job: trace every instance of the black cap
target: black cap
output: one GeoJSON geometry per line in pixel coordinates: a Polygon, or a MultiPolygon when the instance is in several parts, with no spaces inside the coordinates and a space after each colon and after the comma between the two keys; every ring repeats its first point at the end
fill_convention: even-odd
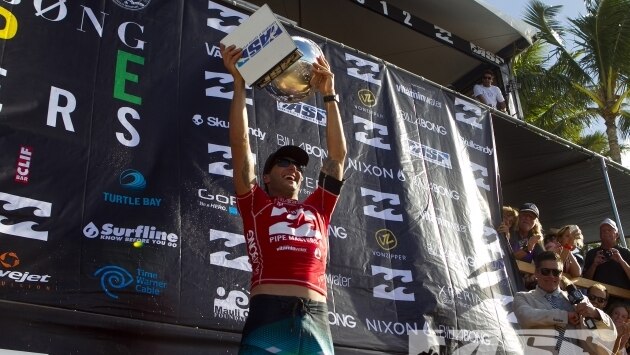
{"type": "Polygon", "coordinates": [[[539,211],[538,208],[535,204],[531,203],[526,203],[522,205],[519,210],[519,213],[526,212],[530,212],[534,214],[538,219],[539,215],[539,211]]]}
{"type": "Polygon", "coordinates": [[[302,166],[306,166],[309,161],[309,157],[307,153],[302,149],[296,146],[291,145],[287,145],[280,148],[275,152],[270,155],[267,159],[264,166],[263,174],[268,174],[273,167],[274,163],[277,158],[288,158],[292,159],[302,166]]]}

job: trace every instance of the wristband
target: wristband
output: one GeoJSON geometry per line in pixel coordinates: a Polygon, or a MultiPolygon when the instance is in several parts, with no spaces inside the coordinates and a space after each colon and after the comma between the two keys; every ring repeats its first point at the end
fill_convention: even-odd
{"type": "Polygon", "coordinates": [[[331,94],[333,95],[329,95],[323,96],[323,100],[325,103],[334,101],[335,102],[339,103],[339,95],[337,94],[331,94]]]}

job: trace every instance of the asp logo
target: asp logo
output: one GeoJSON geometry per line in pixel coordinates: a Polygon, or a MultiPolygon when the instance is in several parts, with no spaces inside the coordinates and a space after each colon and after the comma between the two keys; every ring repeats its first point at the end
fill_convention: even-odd
{"type": "Polygon", "coordinates": [[[381,86],[381,81],[378,77],[380,73],[379,65],[376,63],[356,56],[345,52],[345,60],[349,65],[347,68],[347,74],[358,79],[375,84],[381,86]]]}
{"type": "Polygon", "coordinates": [[[0,233],[26,238],[47,241],[48,237],[48,231],[43,231],[38,228],[45,219],[51,217],[52,205],[51,203],[28,198],[1,192],[0,193],[0,233]]]}
{"type": "Polygon", "coordinates": [[[248,16],[244,14],[214,2],[210,1],[208,3],[208,8],[210,12],[210,16],[207,20],[207,26],[225,33],[231,32],[248,18],[248,16]]]}
{"type": "Polygon", "coordinates": [[[353,115],[353,123],[360,125],[362,125],[363,130],[355,132],[355,139],[360,142],[380,149],[391,150],[391,145],[385,141],[385,138],[389,136],[388,133],[388,127],[365,119],[355,115],[353,115]],[[376,137],[368,138],[368,132],[370,132],[376,137]]]}
{"type": "Polygon", "coordinates": [[[407,139],[409,152],[410,155],[417,157],[421,159],[447,168],[452,169],[450,154],[447,153],[422,144],[418,142],[407,139]]]}
{"type": "Polygon", "coordinates": [[[238,234],[217,230],[211,229],[209,238],[211,242],[218,240],[223,241],[224,250],[219,251],[215,251],[210,254],[210,263],[213,265],[245,271],[252,272],[252,269],[248,259],[247,255],[242,255],[243,251],[240,250],[241,245],[245,246],[245,238],[242,234],[238,234]]]}
{"type": "Polygon", "coordinates": [[[380,191],[372,190],[367,188],[361,187],[361,197],[371,197],[371,202],[379,203],[382,209],[378,210],[378,206],[370,204],[363,207],[364,214],[368,216],[385,220],[402,222],[403,218],[402,214],[397,214],[393,207],[400,208],[400,197],[396,194],[384,193],[380,191]]]}
{"type": "Polygon", "coordinates": [[[264,48],[268,46],[272,41],[284,33],[278,23],[274,22],[267,28],[249,43],[245,47],[242,52],[241,57],[236,64],[237,67],[241,67],[245,64],[259,52],[264,48]]]}
{"type": "Polygon", "coordinates": [[[403,286],[394,286],[399,283],[408,284],[413,281],[412,272],[409,270],[392,269],[385,267],[373,265],[371,267],[373,277],[381,274],[385,284],[376,285],[373,289],[373,297],[388,299],[399,301],[415,301],[415,297],[414,293],[406,293],[407,288],[403,286]]]}

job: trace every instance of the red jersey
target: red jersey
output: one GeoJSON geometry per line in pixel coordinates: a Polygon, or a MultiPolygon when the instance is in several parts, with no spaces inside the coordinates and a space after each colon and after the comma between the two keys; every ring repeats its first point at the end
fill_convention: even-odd
{"type": "Polygon", "coordinates": [[[308,287],[326,296],[327,291],[325,274],[328,249],[328,225],[339,196],[319,187],[301,203],[296,200],[279,197],[270,197],[256,183],[251,191],[243,195],[237,196],[237,206],[242,217],[248,254],[252,269],[251,287],[261,284],[290,284],[308,287]]]}

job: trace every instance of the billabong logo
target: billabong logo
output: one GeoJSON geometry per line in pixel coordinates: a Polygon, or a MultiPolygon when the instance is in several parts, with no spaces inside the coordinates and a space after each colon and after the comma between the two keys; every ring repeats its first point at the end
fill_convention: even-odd
{"type": "Polygon", "coordinates": [[[128,10],[137,11],[137,10],[141,10],[148,6],[151,0],[113,0],[114,3],[119,6],[128,10]]]}
{"type": "Polygon", "coordinates": [[[347,63],[351,65],[354,64],[354,67],[347,67],[347,74],[358,79],[372,83],[381,86],[381,80],[377,78],[380,72],[379,66],[377,63],[364,59],[358,57],[348,53],[345,53],[345,58],[347,63]]]}
{"type": "Polygon", "coordinates": [[[371,107],[375,106],[377,103],[377,99],[376,97],[370,90],[366,89],[362,89],[357,92],[357,95],[360,101],[364,106],[371,107]]]}
{"type": "Polygon", "coordinates": [[[223,246],[230,251],[218,251],[210,253],[210,264],[249,272],[253,272],[248,259],[247,255],[240,255],[239,249],[240,245],[245,245],[245,237],[241,234],[236,234],[218,230],[210,229],[210,241],[223,240],[223,246]]]}
{"type": "Polygon", "coordinates": [[[142,190],[146,188],[146,181],[143,175],[139,171],[131,169],[127,169],[122,172],[119,177],[119,182],[121,187],[132,190],[142,190]]]}
{"type": "MultiPolygon", "coordinates": [[[[230,74],[224,73],[205,71],[205,79],[210,81],[210,85],[215,85],[209,87],[205,89],[205,95],[208,97],[214,97],[224,99],[231,100],[233,96],[233,90],[232,85],[227,85],[233,83],[233,78],[230,74]]],[[[246,98],[246,104],[253,105],[253,100],[250,98],[246,98]]],[[[247,86],[246,89],[251,89],[251,87],[247,86]]]]}
{"type": "MultiPolygon", "coordinates": [[[[361,196],[366,197],[371,197],[372,202],[378,203],[382,201],[382,205],[387,204],[391,206],[400,206],[400,197],[396,194],[384,193],[380,191],[373,190],[361,187],[361,196]]],[[[386,220],[403,222],[403,214],[396,214],[394,208],[385,208],[385,205],[382,210],[377,210],[377,206],[373,205],[367,205],[363,207],[364,214],[372,217],[386,220]]]]}
{"type": "Polygon", "coordinates": [[[355,132],[355,139],[360,142],[373,146],[380,149],[391,150],[391,147],[389,143],[386,143],[384,138],[388,136],[388,127],[384,125],[378,124],[355,115],[353,115],[353,123],[362,125],[364,131],[359,131],[355,132]],[[375,135],[380,135],[380,137],[368,138],[367,131],[371,131],[375,135]]]}
{"type": "Polygon", "coordinates": [[[209,163],[209,173],[211,174],[225,176],[229,177],[233,177],[233,169],[231,169],[231,161],[232,157],[231,152],[231,148],[228,146],[218,145],[210,143],[208,145],[208,154],[218,153],[222,153],[221,156],[224,161],[220,162],[209,163]]]}
{"type": "Polygon", "coordinates": [[[455,115],[456,120],[462,123],[467,124],[471,126],[476,129],[483,129],[483,125],[479,122],[482,120],[482,109],[478,106],[470,102],[463,100],[457,96],[454,101],[454,105],[455,115]]]}
{"type": "Polygon", "coordinates": [[[488,179],[488,169],[485,167],[475,163],[471,161],[470,163],[473,173],[475,177],[475,181],[477,186],[488,191],[490,191],[490,186],[486,180],[487,177],[488,179]]]}
{"type": "Polygon", "coordinates": [[[414,293],[404,293],[407,289],[404,287],[395,287],[394,284],[399,282],[394,279],[399,278],[401,283],[411,283],[413,280],[412,274],[410,270],[402,270],[386,268],[386,267],[372,265],[371,268],[373,276],[379,275],[383,275],[383,278],[388,284],[381,284],[374,287],[373,292],[374,297],[394,300],[399,301],[415,301],[414,293]],[[391,292],[387,290],[391,288],[391,292]]]}
{"type": "Polygon", "coordinates": [[[271,236],[279,234],[289,235],[299,238],[311,238],[322,239],[322,236],[319,230],[315,228],[316,217],[312,211],[301,208],[295,211],[289,212],[285,207],[279,208],[274,206],[271,213],[271,217],[275,217],[285,215],[287,220],[292,221],[290,222],[283,221],[272,224],[269,228],[269,235],[271,236]],[[296,226],[297,221],[302,221],[302,224],[296,226]]]}
{"type": "Polygon", "coordinates": [[[52,204],[51,203],[23,197],[2,192],[0,192],[0,233],[26,238],[47,241],[48,235],[48,231],[44,231],[34,230],[33,227],[40,225],[40,219],[51,217],[52,204]],[[32,214],[32,218],[36,221],[26,221],[20,222],[19,220],[24,219],[23,214],[32,214]],[[12,211],[16,211],[15,216],[9,216],[12,211]]]}
{"type": "Polygon", "coordinates": [[[207,26],[225,33],[229,33],[241,24],[249,17],[242,13],[216,3],[209,0],[208,5],[211,15],[207,20],[207,26]]]}
{"type": "Polygon", "coordinates": [[[6,252],[0,255],[0,265],[5,268],[13,268],[19,265],[20,261],[16,253],[14,252],[6,252]]]}
{"type": "Polygon", "coordinates": [[[397,245],[397,240],[394,234],[390,230],[386,229],[380,229],[375,234],[375,238],[380,248],[387,251],[394,249],[397,245]]]}
{"type": "Polygon", "coordinates": [[[100,283],[101,287],[108,297],[115,299],[119,299],[118,295],[114,294],[113,291],[117,289],[123,289],[132,284],[134,280],[133,276],[126,270],[118,266],[111,265],[100,268],[94,274],[94,276],[100,277],[100,283]]]}

